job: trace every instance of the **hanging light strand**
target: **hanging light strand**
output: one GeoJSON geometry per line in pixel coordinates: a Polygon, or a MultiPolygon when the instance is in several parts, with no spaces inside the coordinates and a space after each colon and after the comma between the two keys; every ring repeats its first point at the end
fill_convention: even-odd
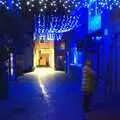
{"type": "Polygon", "coordinates": [[[65,16],[67,15],[61,16],[48,16],[40,15],[36,17],[34,18],[36,18],[35,21],[35,35],[36,37],[34,38],[44,39],[48,38],[53,39],[60,39],[63,33],[66,32],[67,32],[73,29],[79,25],[79,22],[80,16],[65,16]]]}

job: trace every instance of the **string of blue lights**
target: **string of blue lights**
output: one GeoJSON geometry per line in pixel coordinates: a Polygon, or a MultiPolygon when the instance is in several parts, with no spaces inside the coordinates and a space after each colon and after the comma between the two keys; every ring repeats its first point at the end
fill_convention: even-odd
{"type": "Polygon", "coordinates": [[[57,13],[61,11],[59,10],[65,11],[62,13],[67,14],[71,13],[75,8],[77,10],[84,7],[87,8],[91,8],[91,11],[95,10],[91,6],[92,3],[95,3],[95,9],[101,11],[102,13],[103,9],[112,10],[115,6],[120,7],[120,0],[49,0],[51,1],[47,0],[25,0],[27,1],[21,0],[0,0],[0,6],[4,6],[5,8],[10,9],[12,8],[12,6],[16,7],[20,9],[22,9],[26,8],[29,11],[33,11],[31,10],[36,9],[41,13],[48,13],[46,12],[51,11],[51,13],[57,13]]]}
{"type": "Polygon", "coordinates": [[[47,39],[53,40],[58,39],[56,40],[61,39],[62,35],[62,33],[67,32],[71,30],[79,25],[79,20],[80,16],[70,16],[72,15],[68,16],[64,15],[65,16],[50,16],[38,15],[40,16],[36,16],[35,21],[35,31],[34,38],[37,39],[41,39],[39,40],[44,39],[42,40],[47,39]]]}
{"type": "Polygon", "coordinates": [[[89,18],[89,24],[88,28],[89,30],[92,29],[93,31],[101,27],[101,15],[100,15],[105,9],[110,10],[115,7],[120,7],[120,0],[57,0],[59,1],[55,0],[26,0],[25,2],[22,0],[0,0],[0,4],[1,6],[5,6],[7,9],[11,9],[15,7],[22,10],[23,9],[27,9],[29,12],[35,9],[36,9],[39,11],[39,15],[36,15],[35,20],[35,25],[34,40],[43,40],[47,39],[54,40],[56,39],[57,40],[62,38],[62,34],[66,32],[70,31],[79,25],[80,17],[80,15],[76,14],[74,14],[74,11],[77,11],[81,9],[79,8],[88,8],[89,18]],[[61,11],[61,9],[63,14],[59,16],[57,16],[53,13],[58,13],[61,11]],[[49,13],[47,14],[42,14],[44,13],[49,13]]]}
{"type": "Polygon", "coordinates": [[[36,11],[42,14],[43,13],[49,14],[58,13],[56,14],[60,13],[67,14],[71,13],[74,9],[75,7],[78,8],[80,7],[78,6],[80,6],[82,2],[79,0],[25,0],[27,1],[21,0],[0,0],[0,5],[1,5],[8,9],[15,8],[15,7],[19,9],[21,10],[21,9],[25,10],[24,9],[30,12],[35,10],[36,11]],[[13,5],[14,7],[12,7],[13,5]]]}

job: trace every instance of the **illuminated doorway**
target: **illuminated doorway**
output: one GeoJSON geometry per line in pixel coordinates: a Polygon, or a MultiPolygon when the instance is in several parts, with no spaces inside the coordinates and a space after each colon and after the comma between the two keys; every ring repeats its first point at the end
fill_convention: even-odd
{"type": "Polygon", "coordinates": [[[35,41],[34,44],[34,68],[39,67],[49,67],[54,69],[54,41],[50,41],[46,40],[47,41],[35,41]]]}

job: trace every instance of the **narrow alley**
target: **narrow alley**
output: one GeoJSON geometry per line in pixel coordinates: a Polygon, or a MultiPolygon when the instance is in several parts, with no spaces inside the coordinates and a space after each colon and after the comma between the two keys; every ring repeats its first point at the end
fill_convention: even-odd
{"type": "MultiPolygon", "coordinates": [[[[8,100],[4,101],[0,101],[0,120],[81,120],[84,116],[82,108],[82,92],[81,94],[79,83],[71,81],[66,80],[65,73],[60,71],[54,71],[53,69],[49,68],[39,68],[34,71],[35,72],[28,73],[23,76],[18,77],[17,81],[10,81],[9,84],[9,96],[8,100]]],[[[117,106],[112,107],[113,103],[109,103],[115,101],[105,99],[105,98],[100,100],[95,97],[97,96],[94,96],[92,104],[92,109],[93,109],[89,114],[89,120],[120,120],[120,114],[119,116],[120,106],[115,105],[117,106]]]]}

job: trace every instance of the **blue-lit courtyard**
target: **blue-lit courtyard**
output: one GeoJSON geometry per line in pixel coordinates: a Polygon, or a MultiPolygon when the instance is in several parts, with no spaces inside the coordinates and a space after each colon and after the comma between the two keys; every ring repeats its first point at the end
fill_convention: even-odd
{"type": "MultiPolygon", "coordinates": [[[[33,72],[25,74],[24,76],[20,76],[17,80],[18,81],[13,81],[9,82],[9,96],[8,100],[6,100],[0,101],[0,120],[83,120],[84,116],[82,108],[82,94],[80,90],[80,86],[78,81],[77,80],[73,81],[68,81],[66,80],[64,72],[58,71],[54,71],[53,69],[47,68],[40,68],[42,69],[37,69],[33,72]],[[46,76],[46,72],[48,73],[46,76]]],[[[107,95],[104,99],[103,96],[98,96],[98,93],[95,93],[94,98],[92,101],[92,110],[89,114],[89,116],[88,120],[119,120],[120,118],[119,112],[120,110],[120,106],[116,103],[119,103],[120,97],[116,95],[113,96],[107,95]],[[118,99],[112,99],[114,98],[112,97],[116,98],[118,99]]]]}

